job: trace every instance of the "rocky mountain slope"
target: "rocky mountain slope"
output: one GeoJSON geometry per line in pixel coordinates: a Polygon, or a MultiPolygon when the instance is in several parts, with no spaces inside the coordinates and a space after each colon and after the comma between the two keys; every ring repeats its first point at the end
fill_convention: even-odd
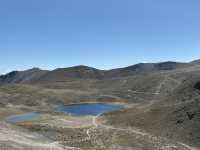
{"type": "Polygon", "coordinates": [[[5,75],[1,75],[0,78],[0,83],[4,84],[9,83],[29,83],[38,79],[42,76],[48,72],[49,71],[41,70],[38,68],[34,68],[32,69],[31,69],[23,71],[13,71],[5,75]]]}
{"type": "Polygon", "coordinates": [[[160,63],[142,63],[130,66],[123,68],[114,69],[110,70],[101,70],[94,68],[86,66],[80,65],[82,66],[77,66],[66,68],[59,68],[52,71],[46,71],[35,68],[29,70],[21,71],[14,71],[9,73],[5,75],[1,75],[0,78],[0,83],[21,83],[48,82],[56,82],[56,81],[60,82],[65,81],[69,79],[106,79],[120,77],[124,77],[131,76],[139,74],[145,74],[162,71],[173,70],[180,68],[183,68],[188,66],[189,64],[184,63],[170,62],[164,62],[160,63]]]}
{"type": "Polygon", "coordinates": [[[0,108],[8,108],[11,106],[21,110],[33,109],[46,110],[53,105],[58,104],[63,104],[85,102],[92,102],[96,101],[103,102],[120,102],[127,103],[130,107],[124,111],[114,112],[103,115],[102,119],[108,124],[119,128],[138,128],[154,135],[177,141],[199,148],[200,146],[200,137],[199,135],[200,129],[200,65],[199,60],[188,63],[167,62],[157,63],[144,63],[133,65],[128,67],[109,70],[101,70],[85,66],[78,66],[67,68],[61,68],[51,71],[45,71],[38,69],[33,69],[25,71],[16,71],[0,76],[0,108]]]}

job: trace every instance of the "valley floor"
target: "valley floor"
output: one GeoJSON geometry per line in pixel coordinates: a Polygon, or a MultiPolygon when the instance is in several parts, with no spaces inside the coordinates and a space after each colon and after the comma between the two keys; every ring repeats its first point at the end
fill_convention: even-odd
{"type": "MultiPolygon", "coordinates": [[[[200,90],[199,86],[195,87],[194,85],[199,85],[200,79],[200,65],[188,64],[186,67],[174,69],[164,69],[147,73],[143,72],[139,73],[132,72],[132,69],[126,67],[125,72],[121,70],[114,70],[113,74],[119,74],[114,77],[108,72],[109,78],[102,79],[86,78],[66,78],[66,74],[70,70],[59,71],[47,76],[41,81],[30,84],[19,83],[3,84],[0,87],[0,150],[81,150],[200,150],[200,138],[199,134],[200,128],[200,90]],[[85,102],[122,102],[128,104],[128,109],[103,114],[95,117],[91,116],[82,117],[78,116],[73,116],[60,113],[54,113],[50,111],[54,106],[60,104],[83,103],[85,102]],[[42,112],[43,116],[39,119],[13,124],[6,122],[6,117],[13,115],[26,113],[27,112],[42,112]]],[[[172,63],[163,63],[164,66],[172,63]]],[[[86,69],[87,74],[89,69],[86,69]]]]}
{"type": "MultiPolygon", "coordinates": [[[[60,114],[44,114],[44,116],[37,120],[30,121],[19,123],[15,125],[9,123],[5,121],[5,118],[1,118],[0,127],[0,149],[3,150],[64,150],[199,150],[183,143],[171,141],[171,140],[153,135],[137,128],[129,127],[116,127],[112,125],[107,124],[105,117],[100,115],[95,117],[92,116],[84,117],[73,116],[60,114]]],[[[12,115],[4,113],[10,111],[3,109],[5,110],[1,113],[5,115],[12,115]]]]}

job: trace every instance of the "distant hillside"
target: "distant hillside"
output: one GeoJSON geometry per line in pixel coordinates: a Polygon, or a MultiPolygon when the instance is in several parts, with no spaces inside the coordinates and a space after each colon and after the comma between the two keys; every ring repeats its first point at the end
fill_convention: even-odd
{"type": "Polygon", "coordinates": [[[30,83],[36,80],[46,73],[48,72],[48,71],[37,69],[39,68],[34,68],[29,70],[23,71],[13,71],[5,75],[1,75],[0,78],[0,82],[1,84],[12,83],[30,83]]]}
{"type": "Polygon", "coordinates": [[[200,59],[196,60],[195,60],[190,63],[192,64],[200,64],[200,59]]]}
{"type": "Polygon", "coordinates": [[[124,77],[136,75],[141,74],[145,74],[158,72],[163,71],[175,70],[175,69],[187,67],[192,65],[196,65],[198,63],[191,62],[193,63],[187,63],[167,62],[163,62],[161,63],[142,63],[123,68],[114,69],[110,70],[101,70],[83,65],[66,68],[59,68],[52,71],[46,71],[35,68],[29,70],[23,71],[14,71],[9,73],[5,75],[0,76],[0,84],[9,83],[35,83],[58,82],[62,82],[66,81],[70,79],[93,79],[97,80],[113,78],[120,77],[124,77]]]}
{"type": "Polygon", "coordinates": [[[149,73],[162,71],[173,70],[184,67],[188,66],[187,65],[186,63],[168,62],[162,62],[160,63],[141,63],[127,67],[123,68],[115,69],[107,71],[106,74],[107,77],[118,77],[129,76],[143,73],[149,73]]]}
{"type": "Polygon", "coordinates": [[[82,79],[102,79],[104,76],[104,72],[106,71],[99,70],[91,67],[80,65],[82,66],[78,66],[66,68],[62,68],[56,69],[45,74],[46,75],[41,76],[38,82],[60,82],[65,81],[70,78],[77,79],[75,78],[82,79]]]}

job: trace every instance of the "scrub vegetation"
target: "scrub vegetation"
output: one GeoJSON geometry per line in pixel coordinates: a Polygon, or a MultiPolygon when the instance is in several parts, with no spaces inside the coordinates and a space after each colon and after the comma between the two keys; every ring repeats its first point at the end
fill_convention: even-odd
{"type": "Polygon", "coordinates": [[[5,150],[31,150],[42,149],[62,150],[66,149],[83,150],[196,150],[200,149],[200,88],[199,84],[200,80],[200,60],[188,63],[182,63],[172,62],[139,64],[123,68],[108,70],[100,70],[85,66],[79,66],[68,68],[62,68],[51,71],[46,71],[36,68],[24,71],[16,71],[0,76],[0,149],[5,150]],[[51,111],[57,106],[62,104],[83,103],[93,103],[95,102],[119,103],[125,105],[126,109],[103,114],[98,116],[78,116],[51,111]],[[5,119],[9,116],[28,112],[42,112],[42,117],[34,120],[21,122],[14,124],[10,123],[5,119]]]}

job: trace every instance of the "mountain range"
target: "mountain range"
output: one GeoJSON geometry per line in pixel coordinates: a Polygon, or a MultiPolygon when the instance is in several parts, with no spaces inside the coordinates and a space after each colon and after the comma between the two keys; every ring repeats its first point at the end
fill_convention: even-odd
{"type": "Polygon", "coordinates": [[[190,68],[198,65],[199,63],[200,65],[199,60],[198,60],[188,63],[171,62],[151,63],[141,63],[134,65],[122,68],[113,69],[109,70],[101,70],[83,65],[66,68],[60,68],[50,71],[46,70],[42,70],[38,68],[33,68],[28,70],[22,71],[13,71],[7,74],[3,75],[0,76],[0,84],[13,83],[28,83],[49,82],[60,82],[65,81],[69,79],[97,79],[99,80],[113,78],[126,77],[135,75],[140,74],[147,74],[156,72],[169,71],[170,71],[183,68],[190,68]]]}
{"type": "MultiPolygon", "coordinates": [[[[173,62],[147,63],[141,63],[127,67],[108,70],[102,70],[82,65],[65,68],[60,68],[53,70],[42,70],[38,68],[22,71],[14,71],[0,76],[0,110],[6,111],[10,110],[12,112],[13,106],[15,111],[22,111],[26,110],[33,111],[40,110],[47,111],[53,106],[63,104],[94,102],[109,102],[126,103],[129,107],[123,111],[107,113],[102,116],[106,123],[115,127],[126,129],[127,128],[138,128],[159,137],[164,137],[173,141],[178,141],[196,147],[200,147],[200,138],[199,134],[200,130],[200,60],[196,60],[188,63],[173,62]]],[[[124,135],[126,140],[122,139],[121,143],[131,145],[132,141],[128,140],[127,135],[124,135]]]]}

